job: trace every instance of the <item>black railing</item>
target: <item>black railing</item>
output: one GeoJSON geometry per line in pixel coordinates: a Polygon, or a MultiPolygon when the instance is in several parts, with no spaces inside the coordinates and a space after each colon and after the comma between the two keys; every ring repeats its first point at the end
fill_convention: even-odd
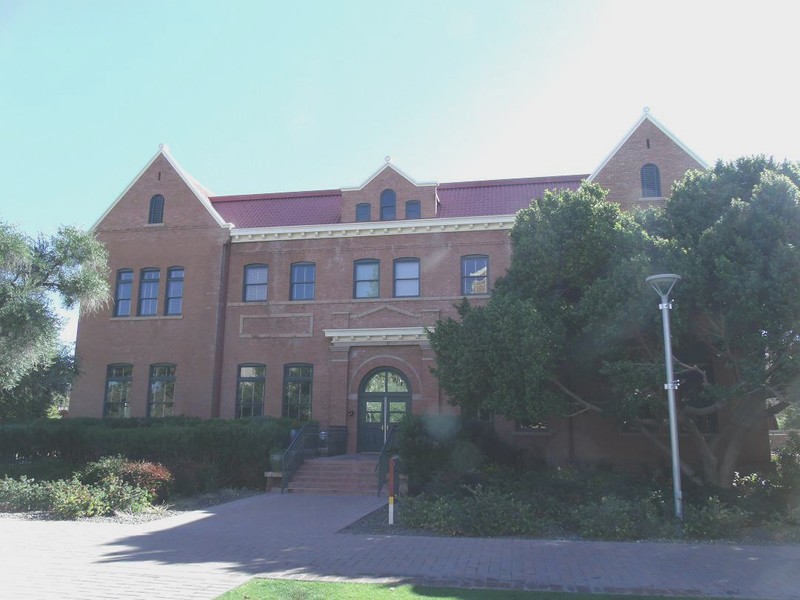
{"type": "Polygon", "coordinates": [[[321,431],[319,435],[320,439],[319,452],[320,456],[333,456],[347,454],[347,426],[329,426],[327,430],[321,431]]]}
{"type": "Polygon", "coordinates": [[[292,440],[289,446],[283,455],[282,464],[282,470],[281,493],[285,491],[292,478],[307,457],[311,457],[316,455],[318,451],[319,441],[319,426],[315,423],[306,423],[300,430],[292,440]]]}
{"type": "Polygon", "coordinates": [[[382,488],[386,480],[389,469],[389,463],[394,445],[394,435],[398,427],[396,424],[390,425],[389,433],[381,450],[376,467],[378,481],[377,482],[377,495],[380,496],[382,488]]]}

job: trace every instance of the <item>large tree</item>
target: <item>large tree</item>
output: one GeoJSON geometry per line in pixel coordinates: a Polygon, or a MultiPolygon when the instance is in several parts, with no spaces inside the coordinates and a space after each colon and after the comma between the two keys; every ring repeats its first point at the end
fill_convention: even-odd
{"type": "Polygon", "coordinates": [[[109,300],[107,254],[103,245],[90,234],[71,227],[63,227],[52,237],[39,236],[33,240],[10,225],[0,223],[0,390],[7,391],[13,389],[29,373],[35,369],[45,369],[58,363],[60,347],[58,337],[61,321],[56,311],[58,301],[68,310],[79,304],[81,313],[94,311],[109,300]]]}
{"type": "Polygon", "coordinates": [[[607,414],[637,427],[664,451],[670,451],[657,430],[665,428],[662,343],[654,293],[643,283],[647,274],[675,271],[684,277],[674,293],[673,334],[676,373],[681,382],[679,417],[701,455],[705,480],[723,486],[730,484],[745,434],[796,399],[800,368],[797,357],[800,310],[800,206],[797,186],[800,174],[796,165],[757,158],[717,164],[712,171],[690,173],[674,190],[665,208],[631,215],[604,201],[602,190],[587,184],[575,192],[548,193],[519,214],[512,232],[512,263],[485,308],[462,303],[458,320],[440,320],[430,337],[438,359],[435,372],[450,399],[470,412],[483,407],[515,419],[541,420],[555,413],[570,417],[588,411],[607,414]],[[718,435],[706,435],[710,423],[719,426],[718,435]]]}

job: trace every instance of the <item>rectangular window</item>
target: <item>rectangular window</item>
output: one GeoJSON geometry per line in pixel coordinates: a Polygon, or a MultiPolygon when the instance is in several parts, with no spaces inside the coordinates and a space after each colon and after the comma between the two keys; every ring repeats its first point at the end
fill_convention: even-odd
{"type": "Polygon", "coordinates": [[[413,258],[402,258],[394,261],[394,297],[414,297],[420,295],[420,264],[419,259],[413,258]]]}
{"type": "Polygon", "coordinates": [[[141,271],[139,294],[138,316],[152,316],[157,315],[157,308],[159,289],[160,272],[156,269],[145,269],[141,271]]]}
{"type": "Polygon", "coordinates": [[[354,261],[354,298],[378,298],[380,295],[380,264],[378,260],[369,259],[365,260],[354,261]]]}
{"type": "Polygon", "coordinates": [[[406,215],[406,219],[421,219],[421,205],[420,201],[414,200],[412,201],[407,201],[405,207],[406,215]]]}
{"type": "Polygon", "coordinates": [[[267,301],[268,272],[268,266],[264,264],[253,264],[244,266],[244,273],[243,302],[267,301]]]}
{"type": "Polygon", "coordinates": [[[462,257],[461,262],[461,267],[462,295],[488,294],[488,257],[476,255],[462,257]]]}
{"type": "Polygon", "coordinates": [[[236,418],[258,417],[263,415],[264,399],[266,375],[266,366],[257,364],[252,364],[248,365],[240,365],[238,369],[236,402],[235,413],[236,418]]]}
{"type": "Polygon", "coordinates": [[[356,205],[356,222],[367,222],[371,221],[371,205],[368,203],[361,203],[356,205]]]}
{"type": "Polygon", "coordinates": [[[313,366],[306,364],[284,365],[283,416],[298,421],[307,421],[311,419],[313,366]]]}
{"type": "Polygon", "coordinates": [[[184,283],[184,271],[183,267],[170,267],[167,272],[168,276],[166,293],[165,310],[165,315],[182,315],[182,303],[184,283]]]}
{"type": "Polygon", "coordinates": [[[114,312],[114,317],[126,317],[131,315],[131,306],[133,279],[133,271],[127,269],[117,271],[114,312]]]}
{"type": "Polygon", "coordinates": [[[149,417],[164,417],[173,416],[174,412],[174,397],[176,374],[176,366],[173,364],[150,365],[150,374],[147,415],[149,417]]]}
{"type": "Polygon", "coordinates": [[[313,300],[315,296],[315,263],[297,263],[292,265],[291,270],[291,285],[290,300],[313,300]]]}
{"type": "Polygon", "coordinates": [[[128,364],[120,364],[116,365],[108,365],[106,383],[103,416],[114,418],[121,417],[130,417],[130,402],[132,378],[133,366],[128,364]]]}

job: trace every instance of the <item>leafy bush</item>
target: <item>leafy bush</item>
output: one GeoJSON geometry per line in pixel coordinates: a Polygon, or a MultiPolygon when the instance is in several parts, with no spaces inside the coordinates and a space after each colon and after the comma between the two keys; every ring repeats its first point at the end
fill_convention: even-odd
{"type": "Polygon", "coordinates": [[[80,479],[83,483],[104,486],[116,486],[119,481],[133,487],[145,489],[151,501],[164,500],[167,496],[173,477],[169,470],[160,464],[143,461],[131,461],[120,455],[112,457],[104,457],[86,466],[80,473],[80,479]]]}
{"type": "Polygon", "coordinates": [[[684,532],[687,537],[697,539],[717,539],[729,537],[746,524],[749,518],[748,513],[740,508],[723,504],[717,496],[710,496],[702,505],[695,505],[689,504],[685,506],[684,515],[684,532]]]}
{"type": "Polygon", "coordinates": [[[68,479],[46,482],[36,482],[24,477],[18,480],[6,478],[0,481],[0,509],[14,512],[25,512],[33,510],[45,511],[60,518],[73,518],[112,514],[117,511],[134,512],[142,512],[150,507],[149,493],[146,489],[136,487],[126,483],[116,476],[110,476],[98,485],[89,485],[82,482],[76,476],[68,479]]]}
{"type": "Polygon", "coordinates": [[[48,501],[46,491],[41,485],[35,484],[34,480],[22,476],[19,480],[6,477],[0,481],[0,510],[10,512],[22,512],[44,510],[48,507],[48,501]]]}
{"type": "Polygon", "coordinates": [[[663,501],[657,495],[636,501],[611,494],[600,498],[599,502],[590,502],[579,506],[572,511],[574,530],[582,537],[592,539],[619,540],[629,540],[660,536],[666,534],[666,526],[660,510],[663,501]]]}
{"type": "Polygon", "coordinates": [[[292,422],[286,419],[262,418],[227,420],[174,417],[159,419],[95,419],[81,418],[57,420],[44,420],[0,426],[0,463],[7,465],[5,473],[16,476],[35,473],[38,479],[66,478],[76,465],[83,465],[107,456],[123,455],[132,461],[144,461],[163,465],[175,475],[175,489],[197,489],[205,491],[220,486],[259,488],[263,485],[263,473],[267,468],[269,449],[276,446],[287,447],[292,422]],[[41,474],[37,466],[41,463],[70,465],[61,472],[56,468],[48,468],[47,474],[41,474]],[[190,481],[185,478],[199,476],[199,481],[190,481]],[[185,468],[186,464],[198,465],[198,468],[185,468]]]}
{"type": "Polygon", "coordinates": [[[423,496],[404,500],[399,514],[404,525],[416,528],[427,528],[448,535],[507,536],[524,535],[539,535],[551,527],[552,523],[536,519],[534,511],[530,505],[505,493],[484,489],[481,485],[466,489],[467,494],[462,496],[446,496],[428,500],[423,496]]]}

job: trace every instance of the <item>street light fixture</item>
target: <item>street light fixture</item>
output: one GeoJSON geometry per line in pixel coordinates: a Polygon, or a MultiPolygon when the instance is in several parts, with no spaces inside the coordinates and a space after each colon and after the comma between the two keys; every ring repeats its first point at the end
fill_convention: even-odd
{"type": "Polygon", "coordinates": [[[646,281],[661,298],[660,308],[662,312],[666,374],[665,388],[668,394],[668,399],[672,468],[675,514],[678,519],[683,520],[680,466],[675,391],[679,384],[674,378],[672,356],[670,322],[669,311],[672,307],[669,297],[672,290],[681,277],[675,274],[660,274],[647,277],[646,281]]]}

